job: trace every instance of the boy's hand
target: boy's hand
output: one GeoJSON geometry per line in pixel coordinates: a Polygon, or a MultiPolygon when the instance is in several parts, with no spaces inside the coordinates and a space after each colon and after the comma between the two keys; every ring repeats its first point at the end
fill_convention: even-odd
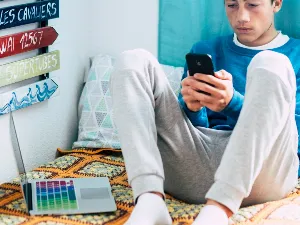
{"type": "Polygon", "coordinates": [[[222,70],[215,73],[215,77],[210,75],[200,74],[195,74],[193,77],[189,76],[182,81],[182,94],[185,102],[190,110],[195,111],[192,109],[197,109],[195,102],[197,102],[198,110],[199,111],[203,105],[213,111],[218,112],[222,111],[228,105],[231,100],[233,96],[233,90],[232,75],[224,70],[222,70]],[[199,91],[203,91],[207,93],[207,94],[197,92],[199,91]],[[208,84],[202,82],[204,82],[210,83],[208,84]],[[208,85],[210,84],[215,86],[208,85]]]}
{"type": "Polygon", "coordinates": [[[181,84],[182,84],[182,86],[181,93],[186,104],[188,108],[188,109],[194,112],[200,111],[203,106],[194,96],[189,93],[189,89],[192,89],[191,83],[198,82],[194,76],[190,76],[188,71],[188,76],[184,79],[183,80],[181,84]]]}

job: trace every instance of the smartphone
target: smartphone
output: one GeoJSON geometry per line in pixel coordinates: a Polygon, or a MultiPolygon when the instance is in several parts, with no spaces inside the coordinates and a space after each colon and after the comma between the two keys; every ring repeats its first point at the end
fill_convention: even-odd
{"type": "Polygon", "coordinates": [[[187,68],[188,66],[189,73],[192,77],[195,73],[199,73],[211,75],[215,76],[214,75],[214,68],[212,60],[210,56],[206,54],[200,54],[188,53],[186,56],[187,68]]]}
{"type": "MultiPolygon", "coordinates": [[[[188,53],[186,56],[186,61],[190,76],[194,76],[196,73],[200,73],[214,76],[214,68],[213,63],[211,57],[207,54],[200,54],[188,53]]],[[[209,93],[199,90],[197,91],[200,93],[204,93],[202,94],[210,95],[209,93]]],[[[202,82],[212,86],[215,86],[211,84],[203,81],[200,82],[202,82]]]]}

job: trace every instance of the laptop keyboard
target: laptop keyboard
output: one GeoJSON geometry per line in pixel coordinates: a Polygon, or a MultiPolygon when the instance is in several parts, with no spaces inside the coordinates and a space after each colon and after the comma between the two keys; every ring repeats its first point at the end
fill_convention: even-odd
{"type": "Polygon", "coordinates": [[[71,210],[78,209],[78,205],[77,203],[76,196],[74,188],[74,181],[72,180],[64,180],[62,181],[46,181],[36,182],[36,187],[37,207],[38,211],[59,210],[71,210]]]}

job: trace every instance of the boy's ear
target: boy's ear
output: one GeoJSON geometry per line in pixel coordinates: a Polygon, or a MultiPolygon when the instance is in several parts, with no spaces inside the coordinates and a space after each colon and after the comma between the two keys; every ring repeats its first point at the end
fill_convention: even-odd
{"type": "Polygon", "coordinates": [[[274,6],[273,11],[275,13],[276,13],[280,11],[282,7],[282,4],[283,0],[275,0],[273,4],[273,8],[274,6]]]}

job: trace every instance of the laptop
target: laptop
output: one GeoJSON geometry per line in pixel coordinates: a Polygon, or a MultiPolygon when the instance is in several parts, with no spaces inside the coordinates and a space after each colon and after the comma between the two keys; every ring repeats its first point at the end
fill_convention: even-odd
{"type": "Polygon", "coordinates": [[[114,198],[111,192],[111,186],[107,177],[91,178],[74,178],[27,180],[26,173],[17,135],[13,116],[10,109],[10,129],[13,148],[20,177],[20,182],[23,196],[25,200],[27,212],[31,215],[53,215],[76,214],[96,213],[103,212],[112,212],[117,210],[114,198]]]}

